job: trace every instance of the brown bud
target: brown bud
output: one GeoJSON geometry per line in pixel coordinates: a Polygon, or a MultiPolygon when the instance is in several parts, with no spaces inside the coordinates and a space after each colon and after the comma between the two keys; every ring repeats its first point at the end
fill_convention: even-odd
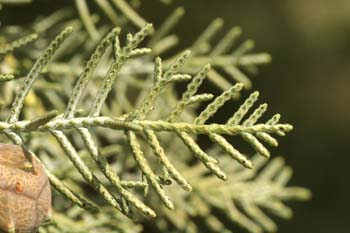
{"type": "Polygon", "coordinates": [[[0,143],[0,230],[7,232],[9,231],[19,233],[34,233],[41,224],[49,219],[51,215],[51,191],[49,181],[41,164],[26,151],[22,147],[14,145],[0,143]]]}

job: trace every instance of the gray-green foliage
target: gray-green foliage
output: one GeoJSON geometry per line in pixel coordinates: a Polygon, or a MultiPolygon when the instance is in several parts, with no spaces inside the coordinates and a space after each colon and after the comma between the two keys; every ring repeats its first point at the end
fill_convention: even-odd
{"type": "MultiPolygon", "coordinates": [[[[276,114],[265,122],[260,119],[267,110],[267,104],[253,105],[258,101],[259,92],[253,92],[244,100],[239,99],[241,92],[252,87],[248,74],[256,73],[258,65],[269,62],[270,56],[264,53],[250,53],[254,44],[250,39],[232,49],[242,31],[235,26],[214,47],[210,42],[224,23],[221,19],[214,20],[192,45],[175,55],[161,59],[161,55],[178,43],[178,37],[169,34],[185,11],[179,7],[156,30],[141,17],[132,6],[121,0],[101,1],[96,2],[111,23],[99,29],[86,1],[75,1],[75,8],[62,8],[47,18],[33,23],[32,28],[36,33],[45,34],[41,40],[31,46],[26,44],[37,38],[36,34],[29,35],[0,46],[1,68],[14,74],[1,74],[0,79],[2,87],[0,132],[15,143],[23,145],[36,154],[45,166],[52,185],[61,195],[55,195],[53,205],[55,210],[52,224],[41,228],[40,232],[134,232],[143,231],[139,223],[155,222],[154,228],[163,232],[195,232],[199,231],[198,219],[206,224],[209,230],[215,232],[231,232],[221,219],[226,217],[251,232],[276,231],[276,226],[259,208],[264,207],[280,217],[287,218],[291,216],[291,210],[280,201],[292,199],[307,199],[310,195],[306,189],[285,187],[291,175],[291,168],[283,166],[283,159],[277,158],[258,172],[270,155],[270,151],[265,145],[278,146],[276,136],[283,136],[292,129],[292,125],[279,123],[280,115],[276,114]],[[241,138],[258,154],[251,159],[243,149],[238,149],[243,143],[236,145],[229,139],[233,137],[241,138]],[[216,113],[223,108],[236,109],[225,123],[214,123],[216,113]],[[223,93],[217,95],[200,92],[207,78],[223,93]],[[37,59],[34,63],[12,54],[13,50],[20,50],[24,45],[26,54],[37,59]],[[76,28],[66,27],[48,44],[53,28],[60,28],[71,24],[76,28]],[[129,23],[141,28],[135,34],[126,33],[121,28],[130,28],[129,23]],[[186,89],[179,95],[176,90],[177,83],[186,83],[186,89]],[[210,146],[203,147],[198,136],[204,136],[211,142],[210,146]],[[223,73],[234,79],[228,82],[223,73]],[[42,55],[37,52],[47,45],[42,55]],[[84,51],[75,48],[83,45],[84,51]],[[15,77],[22,80],[10,81],[15,77]],[[75,17],[76,9],[80,18],[75,17]],[[122,26],[108,29],[113,25],[122,26]],[[220,210],[219,215],[213,210],[220,210]],[[21,78],[25,70],[26,76],[21,78]]],[[[4,34],[9,34],[5,27],[4,34]]]]}

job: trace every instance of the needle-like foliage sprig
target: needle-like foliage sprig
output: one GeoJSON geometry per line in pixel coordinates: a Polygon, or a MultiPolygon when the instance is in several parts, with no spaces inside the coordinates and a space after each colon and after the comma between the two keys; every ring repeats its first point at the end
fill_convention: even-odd
{"type": "MultiPolygon", "coordinates": [[[[156,216],[154,211],[142,202],[123,185],[121,179],[113,170],[106,159],[101,155],[99,147],[94,141],[89,129],[97,126],[124,131],[133,156],[145,179],[146,186],[150,185],[158,195],[166,207],[174,210],[174,206],[163,187],[164,183],[162,177],[155,172],[145,156],[139,140],[141,135],[152,150],[169,179],[173,179],[188,192],[192,189],[191,185],[181,174],[171,162],[156,133],[164,131],[171,132],[178,136],[192,153],[198,159],[214,174],[225,181],[228,175],[219,167],[218,161],[202,150],[190,134],[201,134],[208,135],[213,142],[217,144],[233,158],[248,168],[252,168],[253,164],[227,141],[220,135],[240,135],[252,145],[259,152],[267,150],[254,135],[260,134],[260,138],[271,137],[270,133],[288,132],[293,128],[287,124],[255,124],[266,108],[259,107],[240,125],[241,120],[252,105],[252,100],[247,100],[229,120],[227,124],[206,124],[207,120],[221,107],[242,89],[243,85],[238,83],[217,97],[190,123],[181,122],[179,118],[193,98],[197,98],[196,93],[203,80],[210,70],[210,65],[205,65],[193,79],[190,75],[178,73],[190,57],[190,51],[185,51],[173,62],[167,70],[163,71],[161,58],[156,58],[155,64],[154,84],[136,110],[125,115],[110,117],[100,116],[102,108],[115,82],[119,76],[119,71],[130,58],[149,50],[145,48],[136,48],[152,30],[152,25],[148,24],[134,35],[127,34],[125,47],[120,44],[119,36],[120,28],[113,29],[101,42],[96,48],[76,83],[64,114],[51,113],[32,120],[18,120],[25,99],[41,71],[66,38],[72,32],[72,28],[67,28],[55,39],[44,53],[37,61],[25,79],[13,102],[7,122],[0,122],[0,132],[4,133],[20,144],[18,133],[39,131],[51,133],[67,155],[81,175],[101,196],[105,201],[122,213],[129,214],[129,205],[150,216],[156,216]],[[80,117],[75,117],[77,108],[86,89],[101,58],[109,46],[113,46],[114,57],[107,73],[100,86],[88,115],[80,117]],[[153,110],[154,102],[167,86],[174,82],[185,81],[192,79],[187,89],[166,120],[159,119],[155,120],[147,119],[148,114],[153,110]],[[89,167],[80,157],[77,150],[64,131],[68,129],[76,129],[81,137],[90,155],[105,176],[116,189],[116,193],[112,193],[100,180],[89,167]]],[[[82,198],[74,196],[62,187],[58,189],[73,201],[83,207],[88,207],[81,202],[82,198]]],[[[57,178],[50,176],[53,183],[59,183],[57,178]]],[[[267,152],[261,154],[268,156],[267,152]]]]}
{"type": "MultiPolygon", "coordinates": [[[[242,30],[235,26],[215,44],[215,38],[224,24],[221,19],[215,19],[191,45],[174,56],[168,56],[170,49],[178,43],[179,37],[170,33],[185,12],[180,6],[155,29],[138,14],[134,2],[107,0],[75,1],[75,8],[62,8],[46,18],[32,24],[29,30],[18,27],[28,36],[0,46],[0,51],[4,64],[0,64],[1,72],[14,74],[0,74],[0,80],[3,92],[0,97],[6,96],[6,101],[0,100],[0,117],[7,120],[0,120],[0,134],[8,137],[15,143],[23,146],[44,164],[52,186],[63,195],[54,195],[54,222],[48,226],[40,228],[40,232],[141,232],[141,226],[126,217],[135,217],[143,223],[151,221],[154,228],[162,232],[178,231],[185,232],[200,232],[199,219],[210,232],[231,232],[222,220],[223,216],[254,233],[276,230],[276,225],[260,210],[260,206],[284,218],[291,217],[291,210],[280,201],[291,199],[307,199],[311,194],[305,189],[285,186],[291,175],[290,168],[284,168],[282,159],[274,159],[265,168],[260,169],[271,155],[269,147],[278,147],[277,136],[283,136],[292,129],[292,125],[280,123],[280,114],[261,120],[267,111],[267,104],[258,104],[259,91],[252,92],[246,99],[240,100],[241,93],[252,87],[248,74],[256,74],[258,65],[269,62],[270,56],[264,53],[250,53],[254,44],[250,39],[235,47],[242,30]],[[39,57],[35,62],[19,60],[12,64],[12,53],[15,48],[32,58],[39,57]],[[202,92],[206,79],[215,84],[223,93],[215,94],[202,92]],[[235,110],[227,120],[217,123],[216,114],[224,109],[235,110]],[[99,15],[91,7],[94,3],[99,6],[109,21],[102,26],[99,15]],[[250,159],[243,144],[249,145],[258,155],[250,159]],[[65,28],[52,42],[48,40],[60,28],[65,28]],[[41,39],[36,43],[26,45],[37,37],[33,32],[40,34],[41,39]],[[125,34],[135,26],[141,29],[134,34],[125,34]],[[178,83],[185,88],[182,92],[177,87],[178,83]],[[47,46],[46,50],[39,56],[43,46],[47,46]],[[28,73],[23,79],[18,74],[28,73]],[[13,71],[6,72],[10,64],[13,71]],[[242,142],[236,142],[233,138],[240,138],[242,142]],[[226,81],[225,75],[234,79],[226,81]],[[157,216],[157,220],[150,219],[157,216]]],[[[14,32],[4,27],[5,34],[14,32]]]]}

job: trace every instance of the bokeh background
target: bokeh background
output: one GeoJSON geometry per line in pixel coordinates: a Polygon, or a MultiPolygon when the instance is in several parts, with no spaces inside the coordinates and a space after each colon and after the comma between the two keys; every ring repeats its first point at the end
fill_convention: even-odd
{"type": "MultiPolygon", "coordinates": [[[[256,43],[256,51],[268,51],[273,57],[272,64],[262,67],[259,75],[253,78],[254,89],[261,91],[261,100],[269,103],[271,112],[278,112],[282,114],[284,122],[290,122],[295,126],[295,130],[282,140],[279,148],[274,150],[274,155],[283,155],[289,165],[293,166],[295,173],[292,184],[308,187],[313,191],[313,199],[307,203],[292,203],[291,207],[295,210],[295,217],[290,221],[278,221],[279,232],[288,233],[350,233],[350,227],[350,79],[350,0],[344,0],[248,0],[176,0],[171,6],[159,5],[157,1],[144,0],[140,10],[147,20],[158,25],[178,4],[186,8],[186,15],[176,28],[176,33],[180,36],[183,47],[190,44],[214,17],[222,17],[225,21],[225,26],[227,30],[233,26],[241,26],[246,39],[254,39],[256,43]]],[[[33,12],[37,14],[52,12],[61,1],[38,1],[28,10],[20,9],[12,10],[16,14],[2,16],[1,22],[9,22],[23,21],[34,17],[33,12]]],[[[68,5],[74,1],[63,1],[68,5]]]]}

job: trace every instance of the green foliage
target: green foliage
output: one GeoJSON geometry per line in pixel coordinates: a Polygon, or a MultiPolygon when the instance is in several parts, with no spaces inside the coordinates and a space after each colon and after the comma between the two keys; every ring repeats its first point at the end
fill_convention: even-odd
{"type": "Polygon", "coordinates": [[[156,222],[153,227],[162,232],[196,232],[200,229],[196,222],[199,218],[214,232],[231,232],[221,219],[223,215],[252,232],[275,231],[276,226],[258,207],[265,207],[280,216],[286,218],[291,216],[291,212],[280,200],[307,199],[310,195],[306,189],[285,187],[291,175],[291,169],[283,166],[282,159],[276,158],[260,172],[258,171],[270,156],[270,151],[264,144],[275,147],[279,145],[275,136],[283,136],[293,128],[290,124],[279,123],[280,114],[273,115],[266,123],[260,120],[267,109],[267,104],[262,104],[253,109],[254,104],[258,100],[259,92],[254,92],[243,101],[239,100],[242,91],[253,87],[247,75],[257,73],[257,65],[269,62],[270,58],[266,53],[248,54],[253,49],[253,42],[249,39],[230,52],[241,31],[238,27],[232,28],[214,47],[209,44],[224,22],[220,19],[214,20],[188,49],[168,58],[159,57],[175,45],[179,38],[169,34],[185,11],[180,7],[156,30],[141,17],[132,6],[123,1],[94,1],[112,23],[99,29],[86,1],[74,1],[79,18],[75,18],[73,9],[64,8],[41,20],[32,24],[31,28],[36,32],[43,35],[42,42],[27,48],[27,44],[36,38],[34,34],[4,45],[0,49],[4,64],[14,50],[26,45],[25,53],[31,56],[45,45],[46,49],[29,68],[23,58],[17,58],[18,64],[10,65],[19,75],[27,70],[27,75],[21,80],[12,81],[13,75],[1,75],[0,80],[8,92],[3,96],[0,117],[7,117],[5,121],[0,121],[0,132],[15,143],[24,146],[44,164],[52,186],[62,195],[55,194],[53,205],[55,210],[52,223],[41,228],[39,232],[141,232],[143,227],[135,222],[146,224],[150,221],[156,222]],[[215,114],[228,104],[237,109],[225,123],[216,123],[215,114]],[[201,91],[207,78],[223,92],[218,95],[201,91]],[[116,25],[126,28],[130,27],[129,23],[140,28],[136,33],[124,35],[120,27],[109,28],[116,25]],[[64,29],[48,44],[49,37],[59,28],[68,24],[76,27],[75,31],[69,26],[64,29]],[[250,159],[243,147],[246,142],[258,155],[250,159]],[[188,85],[179,98],[177,88],[178,83],[188,85]],[[210,146],[203,147],[201,136],[211,141],[210,146]],[[229,82],[221,75],[222,71],[232,78],[229,82]],[[233,143],[232,138],[242,138],[242,143],[233,143]],[[82,43],[86,38],[91,38],[90,42],[82,43]],[[237,207],[241,206],[248,218],[237,207]],[[114,8],[118,9],[122,15],[117,14],[114,8]],[[219,216],[215,210],[223,212],[219,216]]]}

